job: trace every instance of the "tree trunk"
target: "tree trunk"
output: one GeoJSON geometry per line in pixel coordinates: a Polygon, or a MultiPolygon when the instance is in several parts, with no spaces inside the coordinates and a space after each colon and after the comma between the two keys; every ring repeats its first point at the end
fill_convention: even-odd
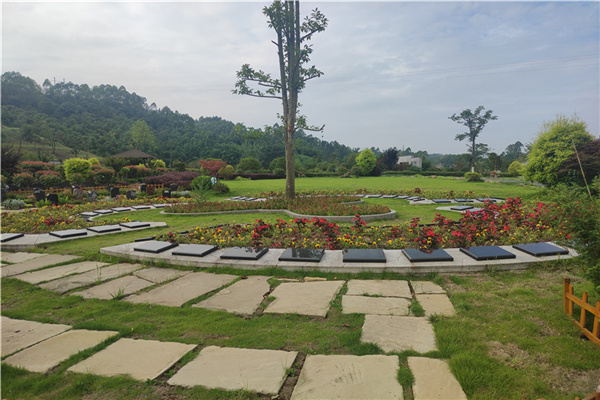
{"type": "Polygon", "coordinates": [[[471,168],[471,172],[474,173],[475,171],[475,138],[473,138],[472,141],[472,157],[471,168]]]}

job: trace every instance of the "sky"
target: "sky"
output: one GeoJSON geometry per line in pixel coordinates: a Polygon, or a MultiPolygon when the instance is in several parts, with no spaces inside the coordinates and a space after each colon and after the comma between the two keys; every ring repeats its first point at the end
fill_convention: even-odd
{"type": "MultiPolygon", "coordinates": [[[[321,78],[310,80],[300,95],[301,111],[310,124],[326,127],[314,136],[361,149],[371,147],[422,150],[432,153],[457,154],[467,152],[467,144],[454,139],[467,128],[449,119],[450,115],[483,106],[499,118],[488,123],[477,139],[499,154],[513,142],[533,143],[544,122],[552,121],[558,115],[577,116],[587,123],[588,131],[597,138],[600,132],[600,60],[599,2],[534,1],[522,2],[349,2],[330,1],[324,2],[300,2],[303,16],[317,7],[329,20],[326,30],[313,36],[310,62],[324,73],[321,78]]],[[[92,85],[119,85],[146,98],[148,102],[198,118],[216,116],[257,129],[275,123],[282,110],[281,101],[232,94],[237,72],[243,64],[277,75],[278,65],[274,34],[261,10],[268,2],[35,2],[2,1],[2,72],[16,71],[41,83],[46,79],[92,85]]]]}

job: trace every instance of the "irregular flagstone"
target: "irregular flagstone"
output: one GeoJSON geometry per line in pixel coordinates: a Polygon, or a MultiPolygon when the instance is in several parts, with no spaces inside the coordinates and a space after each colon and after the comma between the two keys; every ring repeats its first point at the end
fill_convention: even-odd
{"type": "Polygon", "coordinates": [[[22,262],[1,267],[1,276],[6,277],[23,273],[29,271],[34,270],[56,264],[67,262],[79,258],[78,256],[49,254],[22,262]]]}
{"type": "Polygon", "coordinates": [[[405,298],[385,297],[350,296],[346,295],[342,297],[342,312],[345,314],[356,313],[369,314],[405,316],[409,314],[409,308],[411,301],[405,298]]]}
{"type": "Polygon", "coordinates": [[[233,348],[223,348],[210,346],[205,348],[199,353],[198,357],[181,368],[167,383],[186,387],[199,386],[222,389],[231,391],[240,390],[248,390],[261,393],[272,394],[277,394],[284,382],[287,369],[291,367],[298,353],[296,352],[273,350],[264,350],[233,348]]]}
{"type": "Polygon", "coordinates": [[[455,310],[447,295],[443,294],[418,294],[416,298],[424,310],[426,316],[437,315],[451,316],[455,315],[455,310]]]}
{"type": "Polygon", "coordinates": [[[9,357],[3,361],[13,366],[23,368],[30,371],[44,373],[78,352],[94,346],[109,338],[118,334],[118,332],[108,331],[76,330],[70,330],[45,340],[35,345],[17,353],[9,357]]]}
{"type": "Polygon", "coordinates": [[[387,297],[398,297],[413,298],[407,281],[393,280],[358,280],[354,279],[348,281],[348,288],[347,295],[377,295],[387,297]]]}
{"type": "Polygon", "coordinates": [[[40,253],[36,253],[18,252],[14,253],[6,252],[1,252],[0,257],[1,261],[4,262],[13,264],[16,263],[20,263],[37,258],[38,258],[43,256],[47,254],[40,253]]]}
{"type": "Polygon", "coordinates": [[[271,277],[261,276],[249,276],[248,278],[239,281],[215,294],[215,295],[199,303],[193,305],[193,307],[205,308],[215,310],[222,310],[233,313],[248,315],[253,314],[260,305],[263,300],[265,294],[269,292],[270,286],[267,281],[271,277]]]}
{"type": "Polygon", "coordinates": [[[449,367],[446,362],[442,360],[420,357],[408,357],[408,365],[415,379],[413,386],[414,400],[444,399],[449,400],[468,400],[459,383],[452,374],[449,367]]]}
{"type": "Polygon", "coordinates": [[[154,283],[161,283],[181,277],[191,273],[191,271],[185,271],[168,268],[149,267],[135,272],[134,271],[134,275],[138,277],[154,283]]]}
{"type": "Polygon", "coordinates": [[[427,281],[411,281],[411,285],[416,295],[417,294],[445,294],[445,290],[441,287],[433,282],[427,281]]]}
{"type": "Polygon", "coordinates": [[[330,306],[330,302],[334,299],[337,293],[343,285],[345,281],[328,281],[324,282],[286,283],[281,284],[269,295],[276,298],[265,310],[265,313],[295,313],[303,315],[318,316],[325,317],[330,306]]]}
{"type": "Polygon", "coordinates": [[[219,274],[215,274],[203,272],[195,272],[184,276],[166,284],[146,292],[128,297],[124,300],[134,303],[146,303],[178,307],[182,305],[188,301],[212,291],[233,281],[237,277],[233,275],[219,274]]]}
{"type": "Polygon", "coordinates": [[[129,295],[150,286],[155,284],[135,276],[125,276],[81,291],[71,293],[71,295],[80,296],[87,299],[92,298],[108,300],[115,299],[119,299],[124,296],[129,295]]]}
{"type": "Polygon", "coordinates": [[[144,267],[140,264],[119,263],[105,267],[96,269],[81,274],[73,275],[47,282],[39,285],[41,288],[61,293],[65,293],[73,289],[91,285],[95,283],[104,281],[129,274],[144,267]]]}
{"type": "Polygon", "coordinates": [[[308,355],[290,400],[308,400],[319,399],[323,400],[336,399],[376,399],[383,400],[404,398],[402,387],[397,380],[397,372],[399,368],[399,360],[397,356],[370,355],[363,356],[343,355],[308,355]]]}
{"type": "Polygon", "coordinates": [[[370,315],[366,315],[361,337],[361,342],[375,343],[386,352],[412,350],[422,353],[437,350],[434,331],[432,326],[427,318],[417,317],[409,317],[370,315]]]}
{"type": "Polygon", "coordinates": [[[18,350],[28,347],[72,328],[71,326],[59,324],[48,324],[32,321],[13,319],[4,316],[0,317],[1,325],[1,357],[13,353],[18,350]]]}
{"type": "Polygon", "coordinates": [[[180,359],[184,355],[195,348],[195,345],[170,342],[163,342],[152,340],[137,340],[126,338],[122,338],[101,351],[69,368],[67,371],[106,376],[128,375],[137,380],[143,381],[155,379],[163,373],[180,359]]]}
{"type": "Polygon", "coordinates": [[[54,267],[13,276],[13,278],[28,282],[33,284],[37,284],[44,281],[49,281],[61,278],[69,275],[81,273],[100,268],[109,264],[107,263],[88,261],[54,267]]]}

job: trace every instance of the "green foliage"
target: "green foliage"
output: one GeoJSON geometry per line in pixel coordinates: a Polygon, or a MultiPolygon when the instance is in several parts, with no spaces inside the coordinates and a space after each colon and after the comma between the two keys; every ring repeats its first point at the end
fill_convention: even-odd
{"type": "Polygon", "coordinates": [[[468,172],[464,174],[464,177],[465,181],[470,182],[481,182],[482,180],[481,176],[479,173],[473,172],[468,172]]]}
{"type": "Polygon", "coordinates": [[[22,200],[18,199],[9,199],[2,202],[2,206],[7,209],[12,210],[16,210],[21,209],[26,207],[26,203],[22,200]]]}
{"type": "Polygon", "coordinates": [[[117,175],[123,167],[127,165],[127,161],[125,158],[115,157],[106,157],[104,160],[104,164],[108,167],[113,169],[114,170],[117,175]]]}
{"type": "Polygon", "coordinates": [[[481,112],[486,108],[483,106],[479,106],[474,112],[469,109],[466,109],[459,114],[454,114],[448,118],[467,127],[469,131],[456,135],[455,139],[460,141],[468,139],[469,143],[467,146],[471,155],[471,168],[474,169],[478,157],[487,152],[487,145],[483,144],[476,144],[476,139],[482,130],[489,121],[498,119],[498,117],[493,115],[493,111],[491,110],[486,111],[482,116],[481,112]]]}
{"type": "Polygon", "coordinates": [[[132,126],[129,132],[130,134],[130,140],[131,146],[135,149],[140,150],[146,152],[152,152],[156,147],[154,135],[146,122],[142,120],[137,120],[132,126]]]}
{"type": "Polygon", "coordinates": [[[532,146],[531,151],[528,156],[528,163],[523,175],[526,179],[549,185],[556,185],[559,181],[557,173],[562,163],[574,154],[574,145],[579,146],[584,144],[593,140],[593,136],[588,133],[586,123],[575,116],[567,119],[564,115],[560,115],[553,121],[544,123],[542,128],[532,146]]]}
{"type": "Polygon", "coordinates": [[[190,187],[195,190],[205,191],[210,190],[212,185],[210,176],[198,176],[192,180],[190,187]]]}
{"type": "Polygon", "coordinates": [[[84,159],[78,158],[72,158],[64,161],[65,175],[68,182],[76,183],[75,180],[79,180],[79,177],[74,177],[74,173],[80,175],[83,179],[80,183],[84,181],[88,178],[91,171],[91,165],[90,161],[84,159]]]}
{"type": "Polygon", "coordinates": [[[513,175],[518,176],[522,174],[523,170],[523,164],[518,161],[514,161],[509,165],[508,169],[508,173],[513,175]]]}
{"type": "Polygon", "coordinates": [[[376,157],[371,149],[365,149],[358,155],[356,159],[356,164],[361,168],[362,175],[367,176],[372,172],[375,166],[376,162],[376,157]]]}
{"type": "Polygon", "coordinates": [[[361,175],[362,174],[362,170],[360,166],[356,165],[353,165],[350,170],[350,174],[357,177],[361,175]]]}
{"type": "Polygon", "coordinates": [[[34,175],[28,172],[22,172],[24,173],[19,173],[14,175],[13,178],[13,183],[21,188],[24,188],[32,186],[35,181],[34,175]]]}
{"type": "Polygon", "coordinates": [[[115,176],[116,175],[114,170],[110,168],[100,168],[98,169],[93,169],[90,173],[90,177],[94,182],[95,184],[100,185],[105,185],[114,182],[115,176]]]}
{"type": "Polygon", "coordinates": [[[262,167],[260,162],[257,158],[253,157],[248,157],[240,160],[240,162],[238,165],[237,170],[240,172],[260,172],[262,171],[262,167]]]}
{"type": "Polygon", "coordinates": [[[337,168],[337,171],[336,171],[339,176],[343,176],[349,173],[348,168],[342,165],[337,168]]]}
{"type": "Polygon", "coordinates": [[[21,161],[22,154],[20,150],[11,145],[7,145],[3,143],[1,147],[0,161],[1,165],[0,168],[4,174],[12,175],[18,171],[18,166],[20,159],[21,161]]]}
{"type": "Polygon", "coordinates": [[[160,168],[164,168],[166,167],[166,163],[162,160],[158,159],[150,159],[148,163],[149,167],[153,169],[160,168]]]}
{"type": "Polygon", "coordinates": [[[186,169],[186,164],[183,162],[178,160],[174,160],[176,161],[173,161],[173,167],[176,171],[181,172],[185,171],[186,169]]]}
{"type": "Polygon", "coordinates": [[[94,157],[89,158],[88,160],[91,164],[92,165],[100,165],[100,163],[98,159],[94,157]]]}
{"type": "Polygon", "coordinates": [[[212,190],[217,193],[220,194],[224,194],[229,192],[230,191],[229,187],[225,184],[221,182],[217,182],[212,185],[212,190]]]}
{"type": "Polygon", "coordinates": [[[285,173],[285,169],[280,168],[276,168],[272,170],[273,174],[281,176],[285,176],[286,172],[285,173]]]}
{"type": "Polygon", "coordinates": [[[274,171],[277,169],[281,169],[285,171],[286,166],[285,157],[279,157],[272,160],[269,166],[269,169],[275,173],[274,171]]]}
{"type": "Polygon", "coordinates": [[[43,186],[47,188],[59,185],[63,180],[63,179],[60,173],[53,171],[40,171],[38,174],[38,180],[43,186]]]}

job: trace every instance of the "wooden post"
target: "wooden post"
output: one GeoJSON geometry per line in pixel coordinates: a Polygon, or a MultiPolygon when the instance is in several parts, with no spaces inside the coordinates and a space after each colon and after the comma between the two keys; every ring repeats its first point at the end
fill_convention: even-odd
{"type": "Polygon", "coordinates": [[[563,295],[564,313],[567,314],[568,314],[568,301],[567,296],[568,290],[570,283],[570,278],[564,278],[563,281],[563,295]]]}
{"type": "Polygon", "coordinates": [[[600,337],[599,332],[600,334],[600,327],[599,329],[600,322],[599,324],[600,308],[600,301],[597,301],[596,305],[596,309],[599,311],[596,313],[595,312],[593,327],[593,335],[596,337],[600,337]]]}
{"type": "MultiPolygon", "coordinates": [[[[585,328],[586,315],[586,309],[583,307],[581,307],[580,322],[581,327],[584,328],[585,328]]],[[[582,301],[585,303],[589,302],[588,301],[588,293],[586,292],[584,292],[582,296],[582,301]]]]}

